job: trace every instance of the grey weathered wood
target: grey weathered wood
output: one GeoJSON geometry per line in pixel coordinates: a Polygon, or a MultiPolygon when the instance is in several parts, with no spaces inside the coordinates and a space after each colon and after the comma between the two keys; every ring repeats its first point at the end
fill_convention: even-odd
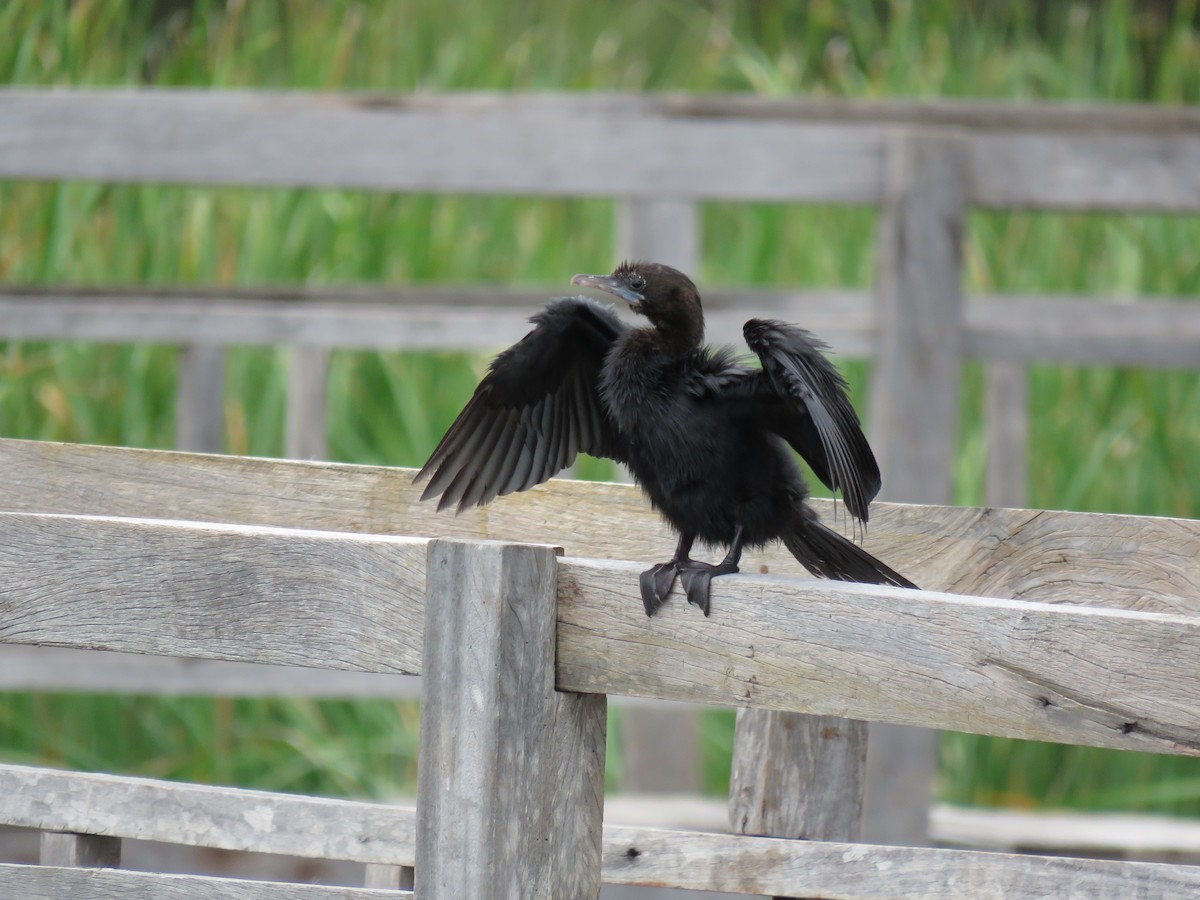
{"type": "MultiPolygon", "coordinates": [[[[812,896],[891,897],[908,892],[916,896],[1012,896],[1032,888],[1035,896],[1128,897],[1143,889],[1148,900],[1190,885],[1200,870],[1187,867],[1007,856],[1001,854],[773,840],[607,825],[604,830],[603,877],[607,883],[640,884],[672,883],[696,889],[801,894],[812,896]]],[[[383,859],[412,861],[417,817],[412,808],[94,774],[0,765],[0,785],[11,802],[0,805],[0,821],[28,827],[54,826],[105,829],[116,835],[184,844],[374,862],[383,859]]],[[[1188,824],[1173,820],[1157,826],[1169,830],[1168,839],[1154,838],[1145,846],[1194,847],[1196,838],[1178,837],[1188,824]]],[[[1110,836],[1137,824],[1143,817],[1095,817],[1106,822],[1110,836]]],[[[17,883],[11,869],[0,869],[0,892],[17,883]]],[[[1080,816],[1079,833],[1090,834],[1089,816],[1080,816]]],[[[184,882],[196,889],[208,881],[184,882]]],[[[963,828],[968,838],[980,829],[963,828]]],[[[1061,823],[1060,813],[1045,817],[1061,823]]],[[[375,892],[348,896],[381,896],[375,892]]]]}
{"type": "Polygon", "coordinates": [[[1193,131],[1187,134],[1061,134],[1050,130],[1040,133],[981,134],[972,138],[971,189],[973,202],[994,207],[1047,209],[1193,211],[1200,209],[1200,137],[1193,131]]]}
{"type": "MultiPolygon", "coordinates": [[[[39,864],[45,866],[110,867],[119,867],[121,858],[121,841],[119,837],[68,832],[43,832],[40,836],[39,864]]],[[[43,796],[38,800],[46,801],[43,796]]]]}
{"type": "Polygon", "coordinates": [[[617,201],[616,238],[617,256],[623,259],[644,259],[665,263],[689,274],[695,279],[699,279],[700,223],[699,211],[696,202],[682,199],[634,198],[617,201]]]}
{"type": "Polygon", "coordinates": [[[163,874],[118,870],[0,864],[0,895],[25,900],[61,900],[65,898],[87,898],[91,900],[195,900],[202,897],[206,900],[361,900],[405,900],[413,897],[413,893],[392,891],[187,875],[163,874]]]}
{"type": "Polygon", "coordinates": [[[0,641],[380,672],[416,673],[420,664],[424,542],[411,539],[170,522],[0,513],[0,641]]]}
{"type": "Polygon", "coordinates": [[[931,789],[937,769],[938,735],[932,730],[893,723],[871,722],[868,729],[869,735],[863,805],[864,809],[862,839],[870,843],[912,846],[926,846],[930,843],[929,824],[931,789]]]}
{"type": "Polygon", "coordinates": [[[329,351],[324,348],[301,345],[290,348],[287,396],[285,445],[287,457],[298,459],[322,459],[327,456],[326,413],[329,361],[329,351]]]}
{"type": "Polygon", "coordinates": [[[0,820],[5,824],[48,831],[83,832],[93,835],[311,858],[341,859],[380,865],[411,865],[414,861],[416,822],[413,810],[389,805],[120,776],[8,765],[0,765],[0,785],[6,802],[0,806],[0,820]]]}
{"type": "Polygon", "coordinates": [[[414,872],[413,867],[372,863],[365,865],[364,887],[371,888],[384,888],[392,890],[411,890],[414,883],[414,872]]]}
{"type": "Polygon", "coordinates": [[[1200,867],[1012,855],[966,851],[783,840],[768,838],[660,831],[652,829],[607,828],[603,864],[606,882],[667,884],[684,889],[793,897],[845,898],[850,899],[912,897],[927,900],[959,900],[966,897],[1004,899],[1018,897],[1073,898],[1080,900],[1155,900],[1160,897],[1191,897],[1200,889],[1200,867]]]}
{"type": "Polygon", "coordinates": [[[1200,824],[1195,819],[1142,813],[1090,812],[973,808],[939,804],[931,808],[930,831],[935,839],[953,846],[1045,852],[1066,851],[1088,854],[1181,854],[1193,857],[1200,852],[1200,824]]]}
{"type": "Polygon", "coordinates": [[[741,834],[854,842],[859,837],[867,746],[866,722],[823,716],[806,716],[752,709],[740,709],[737,717],[730,787],[730,820],[734,831],[741,834]]]}
{"type": "Polygon", "coordinates": [[[224,380],[225,352],[223,348],[205,344],[189,344],[181,349],[178,373],[176,444],[180,450],[214,453],[219,453],[223,448],[224,420],[224,380]]]}
{"type": "Polygon", "coordinates": [[[683,708],[662,709],[643,707],[622,710],[619,728],[621,751],[621,790],[643,793],[674,794],[695,794],[701,791],[701,735],[699,715],[695,709],[683,708]]]}
{"type": "Polygon", "coordinates": [[[1029,424],[1029,402],[1028,373],[1024,364],[1011,362],[995,362],[986,367],[985,402],[985,416],[988,452],[986,475],[986,496],[988,505],[994,507],[1024,507],[1027,495],[1029,424]]]}
{"type": "Polygon", "coordinates": [[[1192,659],[1193,645],[1200,651],[1200,618],[955,596],[892,588],[747,575],[715,585],[711,620],[691,615],[685,604],[669,603],[651,620],[629,614],[636,600],[637,564],[566,559],[560,565],[558,686],[563,690],[639,695],[881,721],[1098,746],[1200,755],[1200,656],[1192,659]]]}
{"type": "Polygon", "coordinates": [[[887,191],[879,225],[879,257],[877,283],[877,347],[872,386],[870,415],[871,435],[883,472],[882,496],[894,501],[946,503],[950,500],[952,466],[956,448],[960,375],[963,357],[961,243],[967,203],[968,158],[963,140],[957,137],[900,135],[889,145],[887,191]]]}
{"type": "Polygon", "coordinates": [[[1178,109],[1087,108],[1081,105],[931,104],[788,101],[722,97],[527,95],[366,96],[153,90],[43,91],[16,88],[0,94],[0,178],[362,187],[389,190],[698,197],[871,203],[883,193],[882,147],[894,127],[971,129],[971,200],[988,205],[1089,209],[1195,210],[1200,207],[1200,138],[1193,117],[1178,109]]]}
{"type": "Polygon", "coordinates": [[[0,691],[65,691],[70,692],[150,694],[160,696],[289,697],[349,699],[379,698],[398,699],[419,697],[420,687],[417,677],[193,658],[153,657],[130,653],[0,644],[0,691]]]}
{"type": "MultiPolygon", "coordinates": [[[[946,503],[951,501],[953,464],[957,449],[959,390],[964,350],[961,244],[969,190],[969,148],[959,135],[897,135],[889,146],[885,199],[878,227],[877,342],[870,406],[871,438],[882,467],[882,496],[893,500],[946,503]]],[[[918,755],[905,754],[885,765],[877,757],[888,752],[887,740],[880,740],[873,753],[877,758],[870,774],[890,773],[895,779],[889,784],[874,783],[869,791],[872,805],[866,809],[866,821],[880,822],[886,807],[912,797],[913,787],[928,778],[932,762],[921,763],[918,755]]],[[[922,834],[906,835],[909,843],[924,843],[922,834]]],[[[936,739],[931,735],[922,738],[932,747],[936,739]]],[[[908,742],[923,740],[910,734],[908,742]]]]}
{"type": "Polygon", "coordinates": [[[556,561],[553,547],[437,541],[430,542],[427,572],[423,689],[418,782],[417,878],[419,894],[428,898],[495,897],[527,898],[596,897],[599,891],[606,714],[605,697],[566,694],[555,690],[556,561]]]}
{"type": "MultiPolygon", "coordinates": [[[[302,344],[311,347],[397,349],[444,348],[494,350],[515,342],[529,330],[528,317],[552,297],[577,292],[565,282],[535,290],[488,286],[412,286],[401,289],[255,289],[232,287],[222,290],[142,288],[111,289],[0,287],[0,336],[16,339],[173,342],[203,341],[215,344],[302,344]]],[[[755,289],[726,290],[704,286],[707,334],[715,342],[741,342],[741,324],[753,314],[802,322],[840,352],[862,355],[871,351],[872,303],[866,292],[834,290],[792,291],[755,289]]]]}
{"type": "MultiPolygon", "coordinates": [[[[635,486],[557,480],[456,516],[436,513],[433,504],[418,502],[422,485],[412,485],[412,469],[287,461],[0,439],[0,467],[7,476],[0,507],[17,511],[154,517],[339,531],[554,543],[573,556],[650,561],[673,547],[675,539],[635,486]]],[[[1200,556],[1200,522],[1189,519],[1067,512],[906,505],[876,502],[864,547],[933,591],[1200,616],[1200,577],[1177,561],[1200,556]]],[[[743,569],[805,577],[802,569],[781,547],[745,553],[743,569]]],[[[812,501],[828,522],[834,516],[830,501],[812,501]]]]}
{"type": "Polygon", "coordinates": [[[544,95],[511,99],[492,95],[433,97],[151,90],[49,91],[9,89],[0,94],[0,178],[162,182],[551,195],[691,196],[855,202],[869,202],[878,196],[883,134],[879,126],[809,122],[744,122],[672,115],[651,99],[544,95]]]}
{"type": "MultiPolygon", "coordinates": [[[[236,287],[221,290],[144,288],[100,289],[4,286],[0,291],[0,335],[13,339],[175,342],[198,340],[219,344],[303,344],[314,347],[495,349],[516,341],[528,330],[527,316],[552,296],[571,292],[567,285],[528,289],[470,286],[413,286],[400,289],[252,289],[236,287]]],[[[964,305],[965,353],[972,357],[1001,360],[1038,360],[1161,367],[1200,367],[1200,304],[1150,298],[994,294],[971,297],[964,305]]],[[[827,340],[838,353],[874,356],[875,313],[872,297],[863,291],[730,289],[702,285],[708,336],[713,342],[741,342],[741,323],[753,314],[798,322],[827,340]]]]}
{"type": "Polygon", "coordinates": [[[1046,360],[1092,364],[1139,365],[1159,367],[1200,367],[1200,303],[1146,298],[1089,298],[1074,296],[993,295],[973,298],[965,306],[966,350],[969,355],[988,359],[1029,361],[1046,360]]]}

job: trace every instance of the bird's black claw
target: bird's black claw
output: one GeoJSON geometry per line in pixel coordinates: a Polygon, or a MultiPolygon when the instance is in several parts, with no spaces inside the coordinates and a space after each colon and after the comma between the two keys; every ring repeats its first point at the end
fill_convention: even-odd
{"type": "Polygon", "coordinates": [[[647,616],[652,617],[669,595],[679,571],[675,561],[658,564],[641,573],[639,581],[641,594],[647,616]]]}

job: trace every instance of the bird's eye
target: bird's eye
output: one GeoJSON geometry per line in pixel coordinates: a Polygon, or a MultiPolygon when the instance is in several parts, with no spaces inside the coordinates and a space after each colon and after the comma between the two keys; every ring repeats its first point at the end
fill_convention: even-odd
{"type": "Polygon", "coordinates": [[[646,281],[644,277],[635,273],[629,277],[629,285],[632,289],[640,291],[645,287],[646,281]]]}

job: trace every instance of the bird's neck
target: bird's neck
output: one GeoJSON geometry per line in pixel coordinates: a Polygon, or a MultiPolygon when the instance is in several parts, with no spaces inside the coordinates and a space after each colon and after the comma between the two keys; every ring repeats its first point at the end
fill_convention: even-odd
{"type": "Polygon", "coordinates": [[[704,336],[704,325],[702,317],[692,316],[681,316],[674,320],[660,321],[652,321],[652,327],[646,330],[652,333],[654,341],[665,356],[674,359],[680,359],[689,355],[701,347],[704,336]]]}

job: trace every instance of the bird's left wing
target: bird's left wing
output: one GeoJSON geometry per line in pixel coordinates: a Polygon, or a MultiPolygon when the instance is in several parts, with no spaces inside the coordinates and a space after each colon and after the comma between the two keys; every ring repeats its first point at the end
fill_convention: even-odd
{"type": "Polygon", "coordinates": [[[868,506],[881,487],[879,467],[848,397],[846,382],[825,355],[829,347],[805,329],[774,320],[750,319],[742,329],[747,344],[761,359],[762,372],[749,380],[745,387],[763,407],[762,424],[788,441],[829,489],[841,491],[848,511],[862,522],[868,521],[868,506]]]}
{"type": "Polygon", "coordinates": [[[473,395],[414,480],[432,477],[420,499],[439,497],[438,510],[457,504],[457,511],[542,483],[572,463],[578,452],[624,460],[623,444],[599,398],[598,381],[605,357],[615,341],[628,327],[606,306],[582,297],[556,299],[531,319],[536,327],[517,343],[497,356],[473,395]]]}

